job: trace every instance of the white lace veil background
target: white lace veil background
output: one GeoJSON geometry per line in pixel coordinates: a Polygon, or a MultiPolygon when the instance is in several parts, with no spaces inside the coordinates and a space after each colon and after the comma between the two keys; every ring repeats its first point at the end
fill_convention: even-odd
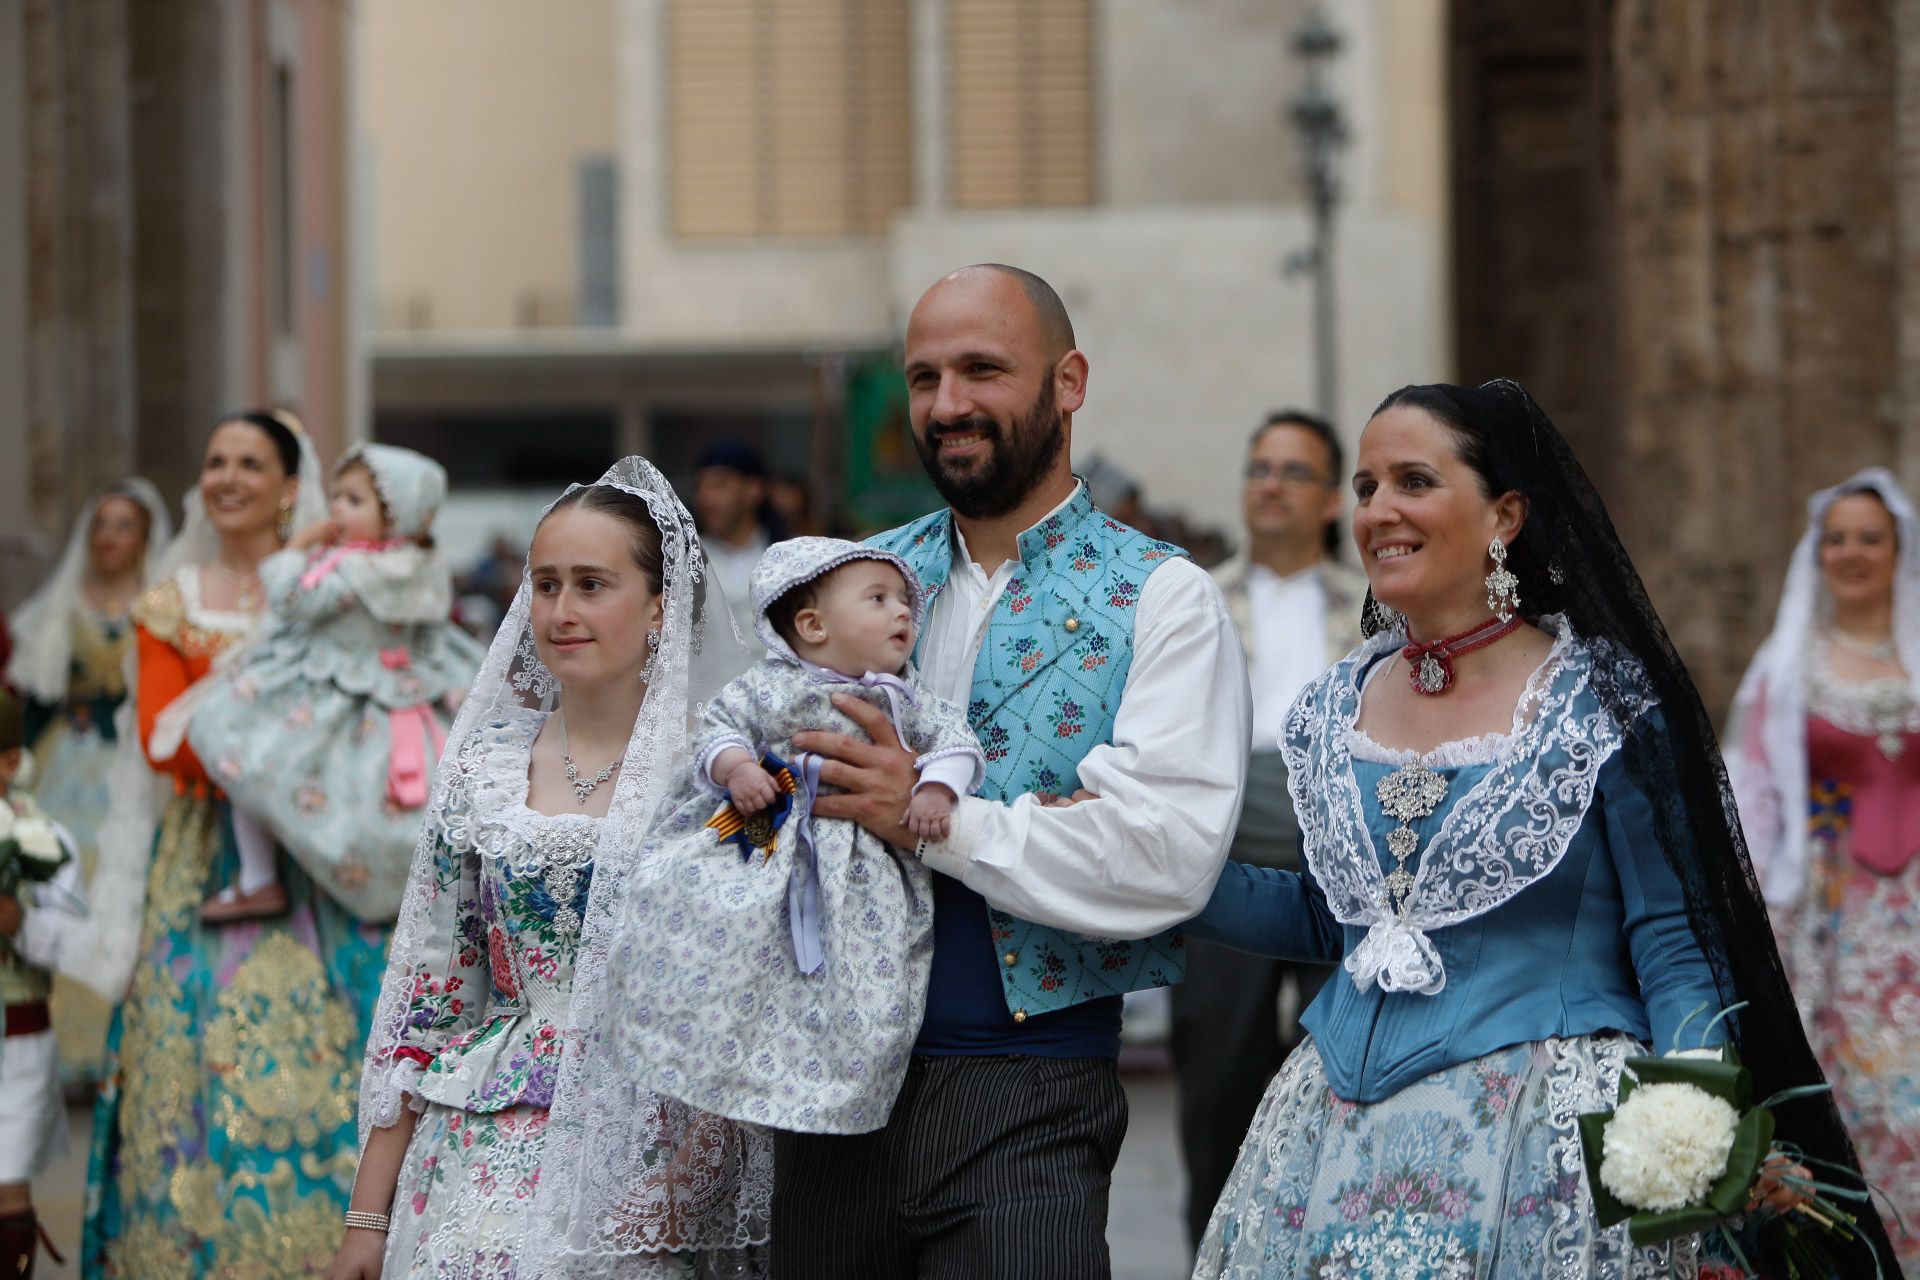
{"type": "MultiPolygon", "coordinates": [[[[147,884],[154,834],[168,785],[148,763],[139,738],[136,720],[138,671],[137,648],[129,652],[127,670],[128,697],[114,717],[118,744],[108,780],[108,810],[98,829],[96,866],[87,886],[90,928],[67,932],[55,967],[116,1002],[125,995],[139,955],[147,884]]],[[[182,569],[203,567],[215,561],[220,540],[206,512],[197,481],[183,495],[183,529],[157,558],[149,556],[149,582],[157,584],[176,576],[182,569]]],[[[289,524],[296,531],[327,517],[326,480],[311,439],[289,412],[274,413],[293,433],[299,446],[298,487],[289,524]]]]}
{"type": "Polygon", "coordinates": [[[72,654],[72,615],[81,602],[90,563],[90,541],[94,520],[103,501],[120,496],[138,504],[148,512],[149,529],[141,576],[143,584],[154,582],[153,570],[160,564],[172,536],[172,523],[166,503],[155,486],[144,478],[132,477],[99,490],[87,500],[73,523],[62,554],[51,576],[14,612],[11,622],[15,648],[6,668],[7,682],[38,702],[53,704],[66,700],[72,654]]]}
{"type": "Polygon", "coordinates": [[[1728,770],[1759,884],[1768,903],[1779,906],[1796,902],[1804,886],[1810,852],[1807,825],[1809,783],[1806,741],[1808,659],[1820,627],[1831,607],[1819,563],[1819,547],[1826,515],[1837,499],[1859,493],[1876,494],[1895,518],[1899,544],[1893,599],[1892,629],[1897,655],[1920,698],[1920,514],[1890,471],[1874,466],[1810,497],[1808,527],[1793,552],[1773,630],[1756,655],[1736,693],[1726,738],[1728,770]]]}
{"type": "MultiPolygon", "coordinates": [[[[614,1059],[601,1030],[607,1010],[607,971],[623,886],[635,869],[649,812],[685,759],[691,723],[701,704],[746,667],[749,658],[716,585],[709,581],[694,522],[661,473],[643,458],[626,458],[598,481],[644,499],[662,536],[664,615],[647,694],[618,772],[610,808],[600,827],[563,1038],[564,1049],[551,1104],[536,1198],[520,1263],[526,1275],[618,1276],[646,1269],[647,1255],[669,1250],[725,1250],[764,1241],[772,1180],[771,1148],[766,1138],[637,1088],[628,1063],[614,1059]]],[[[450,767],[439,775],[392,943],[389,964],[368,1044],[361,1096],[360,1134],[395,1123],[418,1065],[399,1057],[414,977],[428,963],[427,889],[433,877],[435,823],[444,822],[450,767]]],[[[558,709],[565,693],[537,656],[530,625],[530,584],[523,570],[522,584],[449,736],[443,760],[454,762],[479,728],[517,711],[558,709]]]]}

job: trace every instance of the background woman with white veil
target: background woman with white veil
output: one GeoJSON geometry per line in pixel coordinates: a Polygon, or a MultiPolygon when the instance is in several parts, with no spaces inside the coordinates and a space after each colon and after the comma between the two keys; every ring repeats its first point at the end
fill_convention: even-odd
{"type": "Polygon", "coordinates": [[[160,566],[157,585],[135,604],[136,664],[89,896],[93,928],[75,931],[59,967],[122,1001],[109,1034],[108,1074],[96,1109],[82,1269],[85,1276],[302,1276],[335,1245],[354,1164],[354,1061],[385,952],[386,930],[361,926],[289,872],[290,911],[284,918],[223,930],[202,926],[198,908],[211,886],[230,879],[236,858],[233,814],[183,740],[185,707],[219,655],[249,636],[264,603],[255,568],[296,526],[325,516],[322,482],[313,449],[291,415],[251,411],[220,422],[208,438],[197,487],[187,496],[185,529],[160,566]],[[157,780],[170,784],[163,808],[154,802],[157,780]]]}
{"type": "MultiPolygon", "coordinates": [[[[127,693],[127,661],[132,649],[131,607],[146,586],[171,537],[171,523],[165,503],[153,485],[137,476],[99,490],[82,506],[54,572],[13,616],[15,647],[6,669],[6,680],[24,697],[27,739],[36,765],[31,788],[40,804],[76,839],[84,871],[92,873],[96,828],[107,810],[107,782],[116,747],[115,716],[127,693]]],[[[57,980],[51,1000],[65,1074],[71,1079],[92,1079],[103,1053],[110,1005],[72,980],[57,980]]]]}
{"type": "Polygon", "coordinates": [[[1808,527],[1792,559],[1775,626],[1740,685],[1730,726],[1728,766],[1743,824],[1801,1016],[1859,1152],[1863,1172],[1908,1218],[1887,1220],[1902,1265],[1920,1266],[1920,1110],[1920,793],[1920,515],[1888,471],[1872,467],[1810,498],[1808,527]]]}
{"type": "Polygon", "coordinates": [[[747,663],[722,599],[701,589],[704,564],[692,520],[652,465],[630,457],[592,486],[573,486],[541,518],[522,585],[448,742],[400,918],[366,1060],[361,1115],[364,1149],[335,1280],[431,1276],[438,1280],[499,1280],[577,1274],[666,1277],[753,1272],[771,1184],[770,1148],[733,1125],[633,1089],[623,1064],[604,1060],[597,1027],[604,1011],[609,938],[647,814],[684,753],[692,709],[747,663]]]}

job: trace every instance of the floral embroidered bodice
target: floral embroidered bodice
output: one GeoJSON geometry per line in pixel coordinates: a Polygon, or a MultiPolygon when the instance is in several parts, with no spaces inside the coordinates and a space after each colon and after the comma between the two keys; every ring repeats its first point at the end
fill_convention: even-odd
{"type": "Polygon", "coordinates": [[[491,1113],[519,1105],[550,1106],[561,1047],[560,1025],[566,1017],[599,822],[585,815],[537,813],[526,805],[530,750],[545,715],[530,713],[484,726],[444,768],[451,769],[442,809],[431,818],[437,878],[428,902],[430,953],[445,959],[416,974],[406,1042],[398,1052],[425,1069],[411,1089],[424,1098],[462,1110],[491,1113]]]}

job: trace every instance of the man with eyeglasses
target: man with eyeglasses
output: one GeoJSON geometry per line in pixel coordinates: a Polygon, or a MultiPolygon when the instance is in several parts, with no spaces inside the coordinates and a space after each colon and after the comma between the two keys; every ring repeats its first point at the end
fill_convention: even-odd
{"type": "MultiPolygon", "coordinates": [[[[1358,644],[1366,583],[1363,573],[1339,562],[1344,469],[1342,446],[1330,425],[1312,414],[1292,410],[1273,413],[1254,434],[1244,472],[1243,510],[1248,536],[1247,548],[1214,570],[1248,657],[1253,698],[1252,747],[1244,806],[1229,857],[1258,865],[1299,869],[1299,831],[1278,746],[1289,705],[1308,682],[1358,644]]],[[[1302,1035],[1297,1017],[1331,971],[1325,967],[1281,962],[1189,940],[1187,982],[1173,989],[1173,1053],[1179,1088],[1179,1128],[1188,1177],[1187,1218],[1191,1244],[1198,1243],[1267,1084],[1302,1035]]]]}

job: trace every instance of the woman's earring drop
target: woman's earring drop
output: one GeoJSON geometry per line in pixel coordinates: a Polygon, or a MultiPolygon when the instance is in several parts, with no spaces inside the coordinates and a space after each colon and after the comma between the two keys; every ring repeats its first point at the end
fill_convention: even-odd
{"type": "Polygon", "coordinates": [[[649,683],[653,680],[656,668],[661,637],[660,633],[657,629],[647,632],[648,657],[641,670],[640,677],[643,683],[649,683]]]}
{"type": "Polygon", "coordinates": [[[1508,553],[1506,545],[1496,538],[1490,543],[1489,554],[1494,562],[1494,570],[1486,576],[1487,604],[1502,623],[1510,621],[1518,609],[1520,602],[1518,578],[1506,568],[1508,553]]]}

